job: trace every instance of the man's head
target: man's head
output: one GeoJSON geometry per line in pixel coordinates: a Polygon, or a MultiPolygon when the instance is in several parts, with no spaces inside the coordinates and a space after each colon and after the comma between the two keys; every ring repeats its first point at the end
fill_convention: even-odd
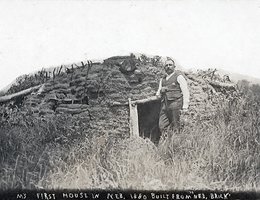
{"type": "Polygon", "coordinates": [[[174,72],[175,70],[175,66],[176,68],[174,61],[171,59],[167,59],[165,63],[165,67],[164,65],[165,69],[165,70],[168,75],[174,72]]]}

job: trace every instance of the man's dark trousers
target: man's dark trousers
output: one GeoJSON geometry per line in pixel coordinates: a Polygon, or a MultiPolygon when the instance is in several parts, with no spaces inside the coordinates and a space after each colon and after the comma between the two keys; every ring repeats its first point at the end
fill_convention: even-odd
{"type": "Polygon", "coordinates": [[[160,132],[162,133],[165,131],[169,130],[169,128],[173,127],[173,130],[179,132],[180,128],[180,120],[181,110],[183,105],[183,101],[181,97],[180,99],[174,100],[165,100],[162,102],[160,114],[159,119],[159,124],[160,132]],[[167,104],[164,102],[167,101],[167,104]]]}

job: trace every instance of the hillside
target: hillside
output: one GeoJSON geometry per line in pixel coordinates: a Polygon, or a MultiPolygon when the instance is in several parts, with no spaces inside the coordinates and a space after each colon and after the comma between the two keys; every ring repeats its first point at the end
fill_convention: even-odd
{"type": "Polygon", "coordinates": [[[211,70],[195,72],[185,72],[191,95],[189,112],[182,116],[182,133],[164,141],[159,141],[158,118],[160,107],[160,100],[154,96],[158,88],[159,79],[164,75],[162,59],[158,56],[150,58],[144,55],[138,59],[133,55],[128,56],[116,56],[107,59],[102,63],[88,61],[72,65],[54,68],[52,72],[41,71],[31,76],[26,76],[21,79],[19,84],[10,88],[7,95],[0,98],[1,128],[0,132],[3,139],[0,144],[1,162],[2,167],[0,184],[2,188],[99,188],[174,189],[192,188],[199,189],[257,189],[259,185],[258,159],[259,147],[259,121],[257,117],[259,110],[255,109],[249,101],[245,101],[242,91],[238,91],[236,85],[211,70]],[[133,121],[129,106],[129,99],[137,105],[138,126],[139,138],[130,134],[133,121]],[[14,172],[12,182],[8,181],[14,172]]]}
{"type": "Polygon", "coordinates": [[[223,75],[227,74],[229,75],[231,80],[236,83],[241,80],[246,80],[250,82],[252,84],[260,84],[260,79],[258,78],[256,78],[254,77],[241,74],[227,71],[228,70],[218,69],[218,73],[223,76],[223,75]]]}

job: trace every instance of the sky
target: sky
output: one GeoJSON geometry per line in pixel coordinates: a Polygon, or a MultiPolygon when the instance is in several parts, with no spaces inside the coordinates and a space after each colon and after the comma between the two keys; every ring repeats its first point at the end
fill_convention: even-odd
{"type": "Polygon", "coordinates": [[[173,0],[169,1],[165,0],[144,1],[124,0],[97,1],[83,0],[43,1],[35,0],[13,1],[1,0],[0,5],[0,90],[20,75],[27,74],[45,67],[57,66],[89,59],[100,59],[118,55],[126,55],[132,52],[152,55],[169,56],[173,58],[179,66],[186,68],[219,68],[255,77],[260,78],[260,20],[260,0],[173,0]]]}

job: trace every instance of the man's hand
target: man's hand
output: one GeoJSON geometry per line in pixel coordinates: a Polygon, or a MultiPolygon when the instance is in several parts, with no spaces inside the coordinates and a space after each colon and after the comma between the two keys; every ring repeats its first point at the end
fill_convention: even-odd
{"type": "Polygon", "coordinates": [[[189,119],[188,114],[188,108],[183,108],[181,111],[181,123],[183,124],[187,124],[188,122],[188,117],[189,119]]]}
{"type": "Polygon", "coordinates": [[[188,108],[183,108],[181,111],[182,116],[183,115],[187,115],[188,113],[188,108]]]}
{"type": "Polygon", "coordinates": [[[161,94],[157,92],[156,95],[156,96],[159,100],[161,98],[161,94]]]}
{"type": "Polygon", "coordinates": [[[185,113],[188,112],[188,108],[183,108],[182,111],[183,112],[185,113]]]}
{"type": "Polygon", "coordinates": [[[161,93],[166,93],[167,89],[166,87],[162,87],[161,89],[161,93]]]}

